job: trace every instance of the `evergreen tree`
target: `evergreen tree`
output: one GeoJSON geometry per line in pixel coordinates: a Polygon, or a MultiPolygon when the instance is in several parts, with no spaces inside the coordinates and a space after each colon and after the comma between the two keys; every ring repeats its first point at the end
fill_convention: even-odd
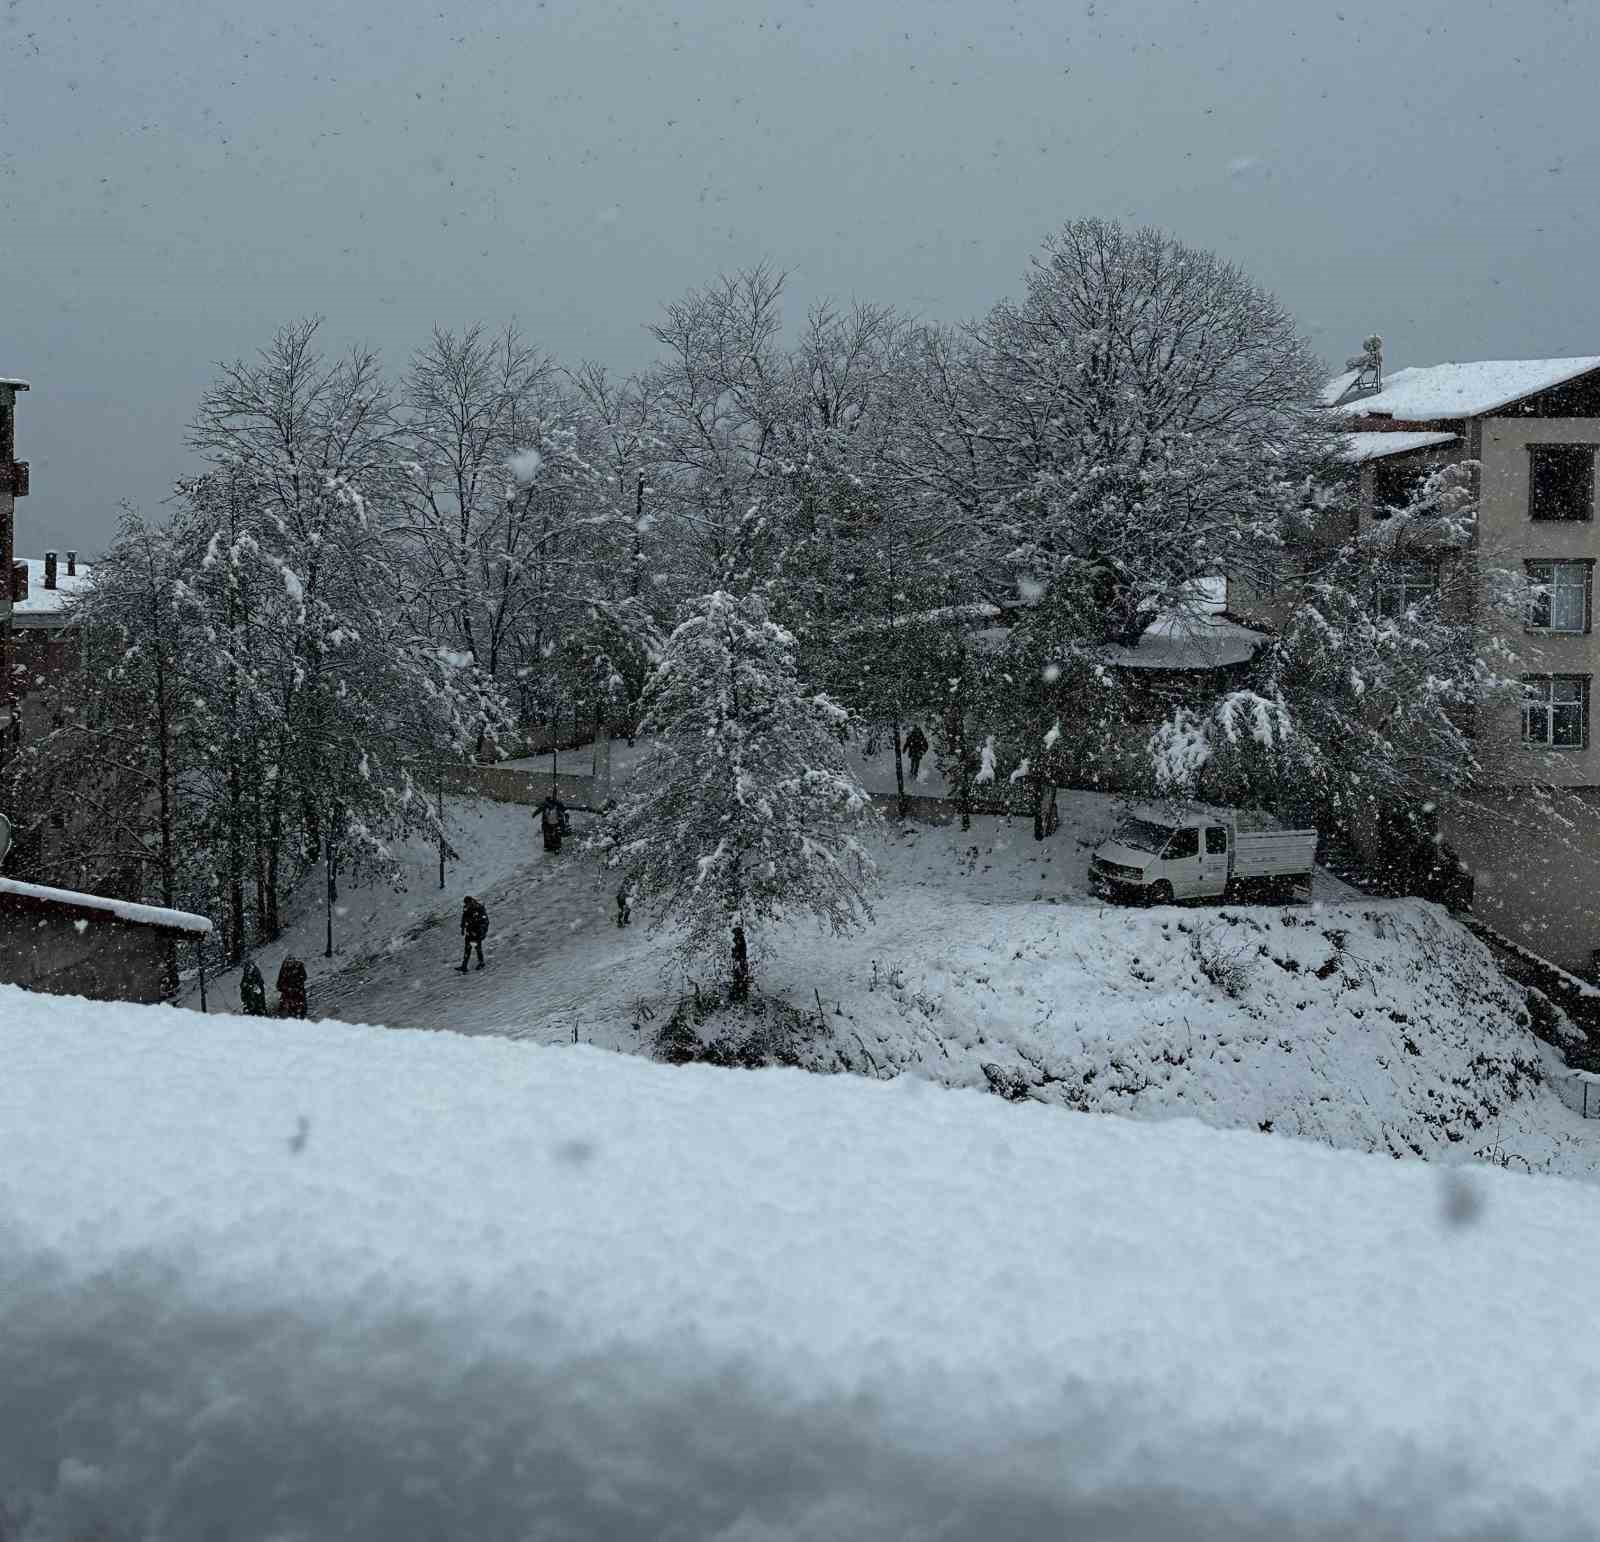
{"type": "Polygon", "coordinates": [[[755,929],[793,913],[809,913],[837,935],[871,915],[865,890],[873,868],[854,831],[873,816],[869,798],[845,766],[841,741],[848,715],[823,694],[807,692],[795,674],[795,640],[770,619],[763,600],[716,591],[702,598],[671,636],[645,692],[642,732],[654,741],[625,796],[588,843],[656,924],[681,930],[680,957],[689,961],[726,959],[730,997],[744,1000],[751,984],[749,948],[755,929]]]}

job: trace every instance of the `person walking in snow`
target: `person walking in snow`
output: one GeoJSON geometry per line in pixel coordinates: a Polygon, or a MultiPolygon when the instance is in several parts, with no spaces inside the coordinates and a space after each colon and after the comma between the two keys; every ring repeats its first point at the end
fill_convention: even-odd
{"type": "Polygon", "coordinates": [[[252,960],[246,964],[241,979],[239,990],[241,1007],[246,1015],[267,1016],[265,981],[256,962],[252,960]]]}
{"type": "Polygon", "coordinates": [[[617,909],[617,925],[619,929],[631,925],[631,899],[629,887],[625,885],[617,891],[616,899],[617,909]]]}
{"type": "Polygon", "coordinates": [[[476,951],[477,965],[480,970],[484,967],[482,944],[488,930],[488,920],[486,908],[476,897],[468,896],[463,901],[460,928],[464,944],[462,961],[456,972],[467,973],[471,953],[476,951]]]}
{"type": "Polygon", "coordinates": [[[568,827],[567,810],[553,790],[540,805],[539,815],[545,851],[559,854],[561,847],[561,840],[568,827]]]}
{"type": "Polygon", "coordinates": [[[290,955],[285,957],[280,966],[276,981],[278,996],[278,1016],[286,1018],[305,1018],[307,1014],[307,973],[305,964],[296,957],[290,955]]]}
{"type": "Polygon", "coordinates": [[[905,741],[905,748],[910,760],[912,781],[916,780],[920,764],[929,747],[929,743],[919,725],[914,724],[905,741]]]}

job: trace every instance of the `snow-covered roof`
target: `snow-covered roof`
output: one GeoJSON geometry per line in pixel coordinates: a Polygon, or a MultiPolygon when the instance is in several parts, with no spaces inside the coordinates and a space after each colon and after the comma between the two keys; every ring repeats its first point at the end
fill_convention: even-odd
{"type": "MultiPolygon", "coordinates": [[[[1166,614],[1153,623],[1134,646],[1108,645],[1102,652],[1103,661],[1111,666],[1159,670],[1193,670],[1217,668],[1247,662],[1265,635],[1220,615],[1226,604],[1226,578],[1210,577],[1195,580],[1189,585],[1194,599],[1188,608],[1166,614]]],[[[981,628],[972,634],[972,643],[982,650],[998,653],[1005,647],[1012,633],[1009,624],[981,628]]]]}
{"type": "Polygon", "coordinates": [[[7,387],[22,390],[31,390],[30,384],[25,380],[18,378],[0,376],[0,387],[7,387]]]}
{"type": "Polygon", "coordinates": [[[1263,640],[1265,635],[1222,616],[1226,603],[1226,578],[1214,577],[1195,580],[1190,586],[1197,602],[1192,610],[1168,613],[1151,625],[1134,647],[1109,647],[1106,662],[1122,667],[1153,669],[1206,669],[1246,663],[1263,640]]]}
{"type": "Polygon", "coordinates": [[[77,562],[75,575],[68,577],[64,557],[57,557],[57,588],[45,589],[45,564],[42,558],[18,558],[17,561],[25,561],[28,569],[28,598],[14,606],[14,619],[24,623],[28,617],[48,615],[61,611],[69,599],[87,589],[91,570],[88,564],[77,562]]]}
{"type": "Polygon", "coordinates": [[[29,884],[0,877],[0,894],[106,913],[126,922],[199,935],[212,931],[212,922],[205,917],[186,912],[141,904],[85,893],[29,884]]]}
{"type": "Polygon", "coordinates": [[[1348,436],[1348,444],[1341,458],[1350,463],[1356,464],[1457,441],[1461,436],[1447,431],[1404,431],[1388,432],[1358,432],[1348,436]]]}
{"type": "Polygon", "coordinates": [[[1354,369],[1347,369],[1332,377],[1326,382],[1320,394],[1320,404],[1325,407],[1332,407],[1336,405],[1340,397],[1355,381],[1361,371],[1354,369]]]}
{"type": "Polygon", "coordinates": [[[1218,615],[1168,615],[1154,622],[1133,647],[1111,646],[1105,650],[1105,662],[1116,666],[1146,669],[1206,669],[1246,663],[1263,640],[1265,635],[1218,615]]]}
{"type": "MultiPolygon", "coordinates": [[[[1379,413],[1403,420],[1419,421],[1480,416],[1600,368],[1600,355],[1554,359],[1456,362],[1400,369],[1387,376],[1380,392],[1350,401],[1337,409],[1343,415],[1353,417],[1379,413]]],[[[1351,377],[1348,373],[1329,382],[1326,391],[1349,385],[1351,377]]]]}

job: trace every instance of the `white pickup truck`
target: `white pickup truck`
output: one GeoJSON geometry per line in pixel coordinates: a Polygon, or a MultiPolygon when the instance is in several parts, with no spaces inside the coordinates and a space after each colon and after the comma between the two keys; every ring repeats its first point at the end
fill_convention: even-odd
{"type": "Polygon", "coordinates": [[[1099,897],[1128,903],[1169,904],[1182,899],[1231,896],[1289,900],[1300,886],[1309,886],[1318,838],[1316,830],[1283,830],[1270,826],[1263,816],[1231,810],[1157,809],[1132,811],[1122,819],[1110,839],[1097,848],[1090,863],[1090,888],[1099,897]]]}

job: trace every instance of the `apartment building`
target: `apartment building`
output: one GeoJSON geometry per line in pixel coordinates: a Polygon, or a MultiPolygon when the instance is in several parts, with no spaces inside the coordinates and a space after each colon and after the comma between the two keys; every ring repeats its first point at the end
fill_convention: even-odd
{"type": "MultiPolygon", "coordinates": [[[[1600,357],[1451,363],[1384,373],[1375,339],[1363,357],[1330,384],[1327,403],[1350,434],[1346,455],[1359,479],[1358,529],[1367,530],[1408,499],[1428,473],[1455,460],[1472,463],[1478,510],[1469,551],[1397,567],[1375,603],[1398,605],[1439,589],[1442,563],[1470,560],[1479,574],[1494,567],[1524,574],[1534,585],[1528,610],[1514,621],[1484,619],[1503,636],[1523,684],[1522,701],[1482,714],[1475,728],[1488,782],[1476,807],[1442,808],[1440,831],[1473,874],[1475,915],[1523,946],[1574,973],[1600,977],[1600,750],[1593,721],[1593,682],[1600,673],[1600,639],[1594,629],[1594,568],[1600,549],[1596,520],[1596,456],[1600,446],[1600,357]]],[[[1280,627],[1294,605],[1292,583],[1266,592],[1237,583],[1229,586],[1228,609],[1241,618],[1280,627]]],[[[1353,534],[1347,517],[1323,533],[1337,540],[1353,534]]]]}

